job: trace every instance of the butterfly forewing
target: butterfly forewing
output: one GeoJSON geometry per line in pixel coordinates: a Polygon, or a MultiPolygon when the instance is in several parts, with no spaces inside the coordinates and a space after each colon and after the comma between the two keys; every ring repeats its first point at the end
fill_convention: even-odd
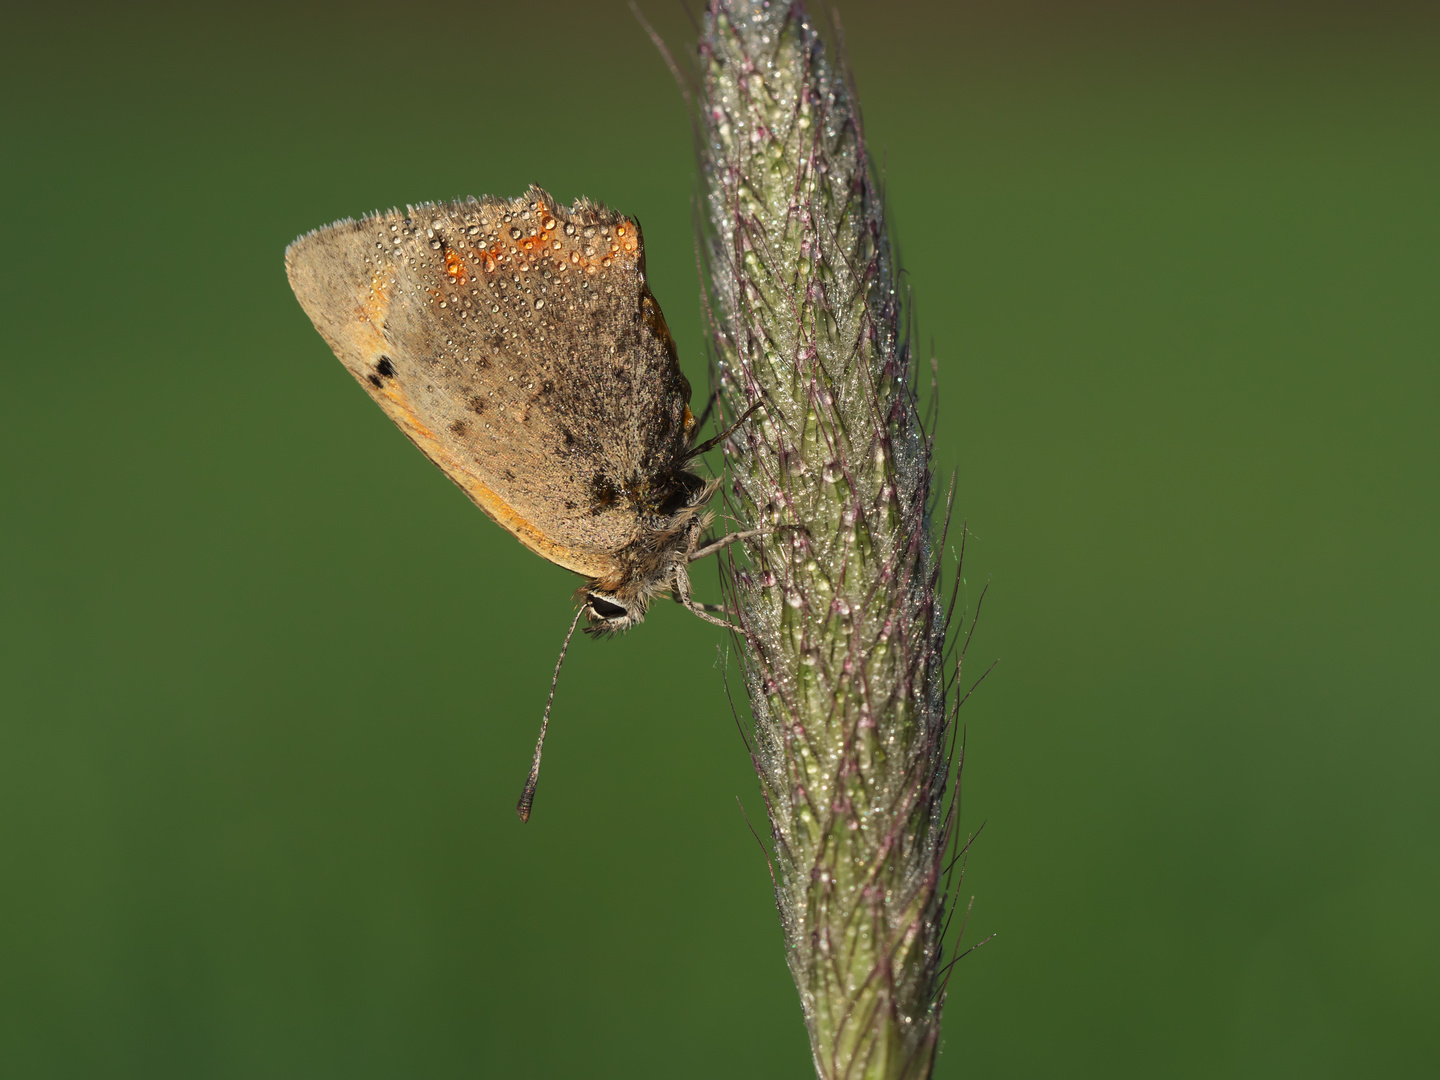
{"type": "Polygon", "coordinates": [[[544,192],[536,188],[519,200],[488,199],[416,207],[330,226],[298,239],[287,252],[288,277],[304,309],[343,363],[398,426],[487,513],[540,555],[591,578],[615,572],[615,554],[641,535],[646,513],[663,502],[682,462],[690,435],[689,390],[662,316],[645,283],[643,243],[637,223],[586,201],[559,208],[544,192]]]}

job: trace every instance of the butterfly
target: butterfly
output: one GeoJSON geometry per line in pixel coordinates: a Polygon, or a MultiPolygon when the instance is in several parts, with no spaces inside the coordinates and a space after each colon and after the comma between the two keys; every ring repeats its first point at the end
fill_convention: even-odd
{"type": "Polygon", "coordinates": [[[537,186],[516,200],[485,198],[420,205],[333,224],[299,237],[285,252],[287,275],[300,305],[348,371],[409,439],[488,515],[533,552],[584,577],[571,634],[583,615],[592,634],[617,634],[640,622],[654,597],[669,593],[703,620],[730,626],[693,599],[687,566],[746,533],[700,543],[713,518],[705,508],[716,487],[692,471],[689,463],[730,433],[696,446],[699,424],[689,409],[691,388],[679,366],[676,345],[646,279],[644,243],[638,222],[583,198],[566,208],[537,186]]]}

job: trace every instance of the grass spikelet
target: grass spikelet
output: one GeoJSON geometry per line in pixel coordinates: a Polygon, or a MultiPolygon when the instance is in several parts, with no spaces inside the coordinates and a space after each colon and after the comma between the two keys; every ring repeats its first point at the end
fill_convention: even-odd
{"type": "Polygon", "coordinates": [[[944,995],[945,856],[956,830],[958,770],[952,772],[953,714],[946,701],[960,659],[946,660],[948,606],[941,594],[932,522],[931,448],[917,406],[917,373],[894,256],[852,89],[801,4],[711,0],[701,32],[699,111],[708,315],[724,412],[733,418],[762,403],[727,445],[727,512],[738,529],[764,529],[728,562],[727,591],[743,633],[745,674],[754,716],[752,752],[770,817],[772,863],[789,964],[800,995],[818,1074],[823,1078],[921,1078],[933,1069],[944,995]]]}

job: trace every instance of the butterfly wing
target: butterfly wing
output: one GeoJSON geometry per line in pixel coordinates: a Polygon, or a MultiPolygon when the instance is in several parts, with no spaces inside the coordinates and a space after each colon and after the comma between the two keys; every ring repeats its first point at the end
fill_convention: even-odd
{"type": "Polygon", "coordinates": [[[673,340],[645,281],[643,241],[637,222],[587,201],[561,208],[539,188],[522,198],[429,204],[334,224],[300,238],[286,250],[287,275],[301,305],[344,365],[401,430],[484,511],[540,556],[590,578],[604,577],[617,571],[616,553],[640,536],[648,509],[663,504],[690,441],[689,386],[678,365],[673,340]]]}

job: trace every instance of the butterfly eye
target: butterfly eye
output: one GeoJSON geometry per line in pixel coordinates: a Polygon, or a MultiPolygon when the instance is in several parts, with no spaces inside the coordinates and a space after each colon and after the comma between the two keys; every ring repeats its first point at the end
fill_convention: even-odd
{"type": "Polygon", "coordinates": [[[613,620],[624,618],[628,616],[628,610],[622,606],[613,603],[593,594],[588,594],[587,599],[589,606],[600,619],[613,620]]]}

